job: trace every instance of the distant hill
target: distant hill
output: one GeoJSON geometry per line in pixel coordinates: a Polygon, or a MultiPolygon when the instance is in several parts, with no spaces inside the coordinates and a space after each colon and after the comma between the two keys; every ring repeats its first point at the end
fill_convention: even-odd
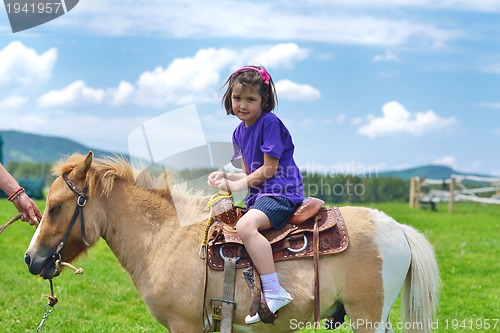
{"type": "MultiPolygon", "coordinates": [[[[429,179],[449,179],[452,174],[459,175],[472,175],[469,173],[465,173],[454,170],[451,167],[439,165],[430,165],[418,167],[395,171],[380,172],[377,176],[384,177],[400,178],[408,181],[411,177],[425,177],[429,179]]],[[[486,177],[490,177],[486,175],[473,174],[475,176],[486,177]]]]}
{"type": "Polygon", "coordinates": [[[3,162],[6,167],[11,160],[23,162],[35,162],[40,163],[47,162],[52,163],[72,154],[75,153],[87,154],[90,150],[98,157],[114,155],[116,153],[101,150],[86,146],[72,140],[60,137],[39,135],[35,134],[16,131],[0,131],[2,137],[4,142],[3,147],[3,162]]]}
{"type": "MultiPolygon", "coordinates": [[[[4,165],[7,166],[9,162],[13,160],[23,162],[35,162],[39,163],[46,162],[52,163],[72,154],[75,153],[87,154],[91,149],[97,157],[108,156],[112,156],[118,153],[92,148],[66,138],[51,136],[46,136],[16,131],[0,131],[0,134],[4,140],[3,151],[4,165]]],[[[398,178],[408,180],[412,177],[420,177],[424,176],[430,179],[449,179],[451,174],[467,174],[454,170],[448,166],[432,165],[424,166],[395,171],[378,172],[378,177],[387,177],[398,178]]],[[[118,154],[128,158],[127,154],[118,154]]],[[[478,176],[489,177],[484,175],[475,175],[478,176]]]]}

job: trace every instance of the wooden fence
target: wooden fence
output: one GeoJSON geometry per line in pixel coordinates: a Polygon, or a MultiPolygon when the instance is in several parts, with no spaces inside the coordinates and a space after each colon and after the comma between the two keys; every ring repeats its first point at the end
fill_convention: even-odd
{"type": "Polygon", "coordinates": [[[426,206],[430,209],[435,209],[437,203],[442,202],[448,202],[448,212],[453,212],[454,202],[463,201],[478,202],[488,204],[500,204],[500,178],[484,177],[469,175],[451,175],[450,179],[427,179],[424,177],[412,177],[410,181],[410,185],[409,204],[410,208],[426,206]],[[486,196],[487,193],[492,193],[492,196],[486,196]],[[427,192],[423,192],[425,188],[429,188],[427,192]]]}

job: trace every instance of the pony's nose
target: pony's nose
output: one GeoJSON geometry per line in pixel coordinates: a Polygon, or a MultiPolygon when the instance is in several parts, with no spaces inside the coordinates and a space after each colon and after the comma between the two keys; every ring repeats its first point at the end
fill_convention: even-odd
{"type": "Polygon", "coordinates": [[[24,261],[25,259],[25,262],[29,267],[31,263],[31,259],[29,254],[27,252],[25,255],[24,261]]]}

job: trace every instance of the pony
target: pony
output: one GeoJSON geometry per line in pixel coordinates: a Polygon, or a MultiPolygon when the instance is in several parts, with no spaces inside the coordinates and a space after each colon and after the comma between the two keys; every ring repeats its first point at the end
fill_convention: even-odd
{"type": "MultiPolygon", "coordinates": [[[[188,192],[184,186],[153,190],[149,177],[136,177],[133,169],[126,160],[119,157],[95,159],[90,151],[87,156],[75,154],[55,165],[54,172],[58,176],[50,187],[42,220],[33,237],[24,257],[30,273],[51,279],[60,273],[54,261],[71,262],[93,245],[102,237],[127,272],[154,319],[172,333],[203,332],[208,320],[203,316],[205,300],[222,297],[223,271],[207,270],[205,261],[200,259],[198,251],[204,232],[207,215],[207,196],[188,192]],[[176,210],[187,210],[190,221],[179,221],[176,210]],[[182,199],[174,201],[172,197],[176,190],[182,199]],[[205,286],[205,272],[209,277],[205,286]],[[71,226],[80,222],[80,228],[71,226]]],[[[389,316],[392,305],[402,289],[402,323],[408,332],[431,332],[433,319],[437,308],[440,278],[435,253],[429,241],[413,227],[401,224],[379,210],[362,207],[340,207],[351,240],[348,248],[342,253],[320,257],[319,266],[321,318],[328,318],[345,312],[350,320],[350,326],[355,333],[394,332],[389,316]]],[[[277,262],[276,267],[282,284],[295,299],[279,311],[279,317],[273,325],[261,323],[247,325],[243,322],[252,302],[242,273],[237,271],[235,285],[235,298],[236,306],[233,318],[233,332],[291,332],[297,329],[314,327],[313,316],[313,261],[304,259],[277,262]]]]}

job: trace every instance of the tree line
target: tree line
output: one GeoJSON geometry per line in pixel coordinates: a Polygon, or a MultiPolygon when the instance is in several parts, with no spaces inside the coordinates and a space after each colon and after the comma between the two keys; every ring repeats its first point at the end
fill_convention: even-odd
{"type": "Polygon", "coordinates": [[[382,177],[363,177],[351,175],[332,175],[312,174],[307,172],[303,174],[303,183],[306,196],[318,197],[326,202],[343,204],[348,203],[356,204],[361,203],[385,202],[390,201],[407,201],[409,198],[409,181],[398,178],[382,177]]]}
{"type": "Polygon", "coordinates": [[[6,167],[6,168],[13,177],[17,179],[43,179],[45,185],[51,184],[54,179],[51,172],[53,164],[48,162],[44,163],[26,162],[10,161],[6,167]]]}

